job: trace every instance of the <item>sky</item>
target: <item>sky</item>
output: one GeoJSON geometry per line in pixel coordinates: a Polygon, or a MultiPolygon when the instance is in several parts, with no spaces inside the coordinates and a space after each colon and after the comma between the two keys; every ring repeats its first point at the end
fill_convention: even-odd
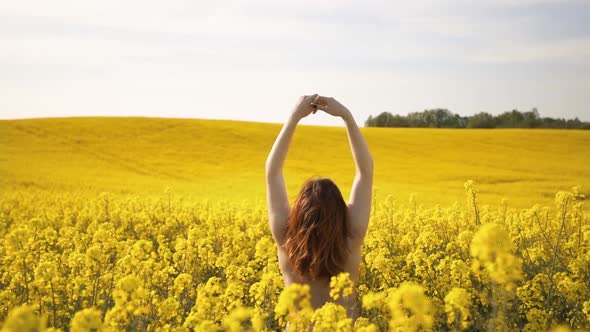
{"type": "MultiPolygon", "coordinates": [[[[315,93],[336,98],[351,111],[359,123],[383,111],[400,114],[444,107],[463,116],[483,111],[496,114],[515,109],[526,111],[536,107],[542,116],[590,119],[590,0],[453,0],[400,1],[380,0],[291,0],[205,1],[183,0],[111,0],[89,1],[65,0],[40,1],[21,0],[0,2],[0,119],[77,116],[135,116],[222,119],[270,122],[284,122],[301,96],[315,93]]],[[[319,112],[301,121],[312,125],[343,125],[341,120],[319,112]]]]}

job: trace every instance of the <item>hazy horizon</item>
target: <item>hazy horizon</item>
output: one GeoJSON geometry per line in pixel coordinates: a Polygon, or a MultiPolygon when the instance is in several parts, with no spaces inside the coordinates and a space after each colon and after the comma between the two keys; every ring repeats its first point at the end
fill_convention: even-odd
{"type": "MultiPolygon", "coordinates": [[[[208,120],[215,121],[225,121],[248,122],[257,123],[282,124],[286,121],[265,121],[265,119],[246,120],[242,119],[205,118],[197,117],[177,117],[162,115],[67,115],[65,116],[46,116],[34,117],[12,118],[0,118],[0,121],[23,120],[50,119],[86,118],[141,118],[164,119],[208,120]]],[[[528,128],[526,127],[505,127],[483,128],[464,128],[442,127],[438,128],[430,127],[391,127],[394,128],[411,128],[422,129],[426,128],[437,129],[481,129],[485,130],[496,129],[531,129],[580,130],[584,130],[577,128],[565,128],[537,127],[528,128]]],[[[302,125],[315,126],[342,126],[345,124],[339,119],[335,119],[341,123],[308,122],[309,119],[302,120],[302,125]]],[[[368,119],[360,119],[356,118],[359,126],[365,126],[365,121],[368,119]]],[[[573,120],[576,118],[565,118],[565,120],[573,120]]],[[[582,119],[577,118],[581,121],[588,122],[582,119]]],[[[309,115],[312,118],[317,115],[309,115]]],[[[408,114],[399,114],[404,116],[408,114]]],[[[471,117],[472,114],[466,115],[471,117]]],[[[539,115],[544,118],[543,114],[539,115]]],[[[379,114],[373,114],[374,116],[379,114]]]]}
{"type": "MultiPolygon", "coordinates": [[[[59,0],[48,3],[27,0],[0,4],[0,38],[4,49],[0,56],[0,119],[91,116],[131,116],[233,120],[279,123],[285,119],[300,95],[316,93],[335,97],[351,110],[359,123],[382,112],[404,114],[442,107],[465,117],[484,111],[495,115],[515,109],[524,112],[536,107],[542,117],[590,120],[587,93],[590,87],[590,2],[571,0],[486,0],[475,3],[464,0],[392,3],[384,0],[354,1],[286,1],[279,4],[265,0],[204,3],[181,0],[164,3],[153,1],[105,1],[90,3],[59,0]]],[[[342,125],[340,120],[318,113],[303,120],[304,125],[342,125]]]]}

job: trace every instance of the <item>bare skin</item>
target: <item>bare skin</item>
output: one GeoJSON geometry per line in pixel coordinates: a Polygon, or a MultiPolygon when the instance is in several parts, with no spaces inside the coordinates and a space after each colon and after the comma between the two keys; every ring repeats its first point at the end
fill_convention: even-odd
{"type": "MultiPolygon", "coordinates": [[[[266,177],[267,201],[271,233],[278,246],[278,258],[285,286],[295,283],[310,284],[312,306],[318,308],[331,299],[329,295],[329,279],[321,280],[308,280],[298,277],[290,263],[284,245],[286,240],[284,232],[291,209],[289,203],[282,171],[293,133],[299,121],[305,117],[320,110],[334,116],[342,118],[346,124],[348,139],[356,168],[356,172],[347,206],[348,210],[347,219],[351,233],[348,242],[350,253],[345,265],[345,272],[349,273],[352,281],[356,283],[361,257],[361,248],[368,226],[371,208],[373,175],[373,160],[367,144],[358,127],[350,111],[334,98],[315,95],[301,96],[278,136],[266,161],[266,177]]],[[[358,309],[354,307],[354,296],[350,296],[346,299],[336,302],[346,307],[350,318],[356,319],[358,315],[358,309]]]]}

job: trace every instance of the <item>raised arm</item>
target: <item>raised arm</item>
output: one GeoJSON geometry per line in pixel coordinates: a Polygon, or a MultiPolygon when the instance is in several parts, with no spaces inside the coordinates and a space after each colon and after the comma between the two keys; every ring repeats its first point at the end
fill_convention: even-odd
{"type": "Polygon", "coordinates": [[[343,118],[346,124],[349,143],[356,166],[356,171],[354,180],[348,203],[351,220],[351,225],[358,238],[362,240],[366,233],[368,227],[371,209],[372,199],[373,175],[373,159],[367,144],[356,123],[352,115],[349,111],[343,118]]]}
{"type": "Polygon", "coordinates": [[[349,143],[356,167],[356,171],[354,180],[348,203],[350,223],[353,234],[360,242],[364,239],[368,226],[371,208],[372,198],[373,174],[373,159],[367,144],[350,111],[335,99],[330,97],[324,97],[320,96],[317,101],[318,108],[334,116],[339,116],[345,121],[349,143]]]}
{"type": "Polygon", "coordinates": [[[317,94],[309,96],[302,96],[299,100],[290,116],[282,128],[274,144],[266,161],[266,191],[267,203],[270,227],[272,235],[277,243],[282,244],[284,239],[284,231],[287,225],[287,221],[290,211],[287,193],[282,170],[288,151],[292,136],[299,121],[306,116],[315,111],[311,106],[312,102],[317,98],[317,94]]]}

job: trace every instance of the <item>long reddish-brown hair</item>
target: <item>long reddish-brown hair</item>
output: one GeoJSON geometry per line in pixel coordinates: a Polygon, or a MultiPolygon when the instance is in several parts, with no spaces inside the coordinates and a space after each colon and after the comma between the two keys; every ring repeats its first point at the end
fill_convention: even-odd
{"type": "Polygon", "coordinates": [[[285,247],[291,264],[300,277],[309,277],[313,279],[333,276],[342,271],[349,249],[346,241],[349,234],[349,229],[346,218],[347,214],[347,206],[338,187],[332,180],[325,178],[315,178],[305,182],[294,202],[288,220],[285,247]]]}

